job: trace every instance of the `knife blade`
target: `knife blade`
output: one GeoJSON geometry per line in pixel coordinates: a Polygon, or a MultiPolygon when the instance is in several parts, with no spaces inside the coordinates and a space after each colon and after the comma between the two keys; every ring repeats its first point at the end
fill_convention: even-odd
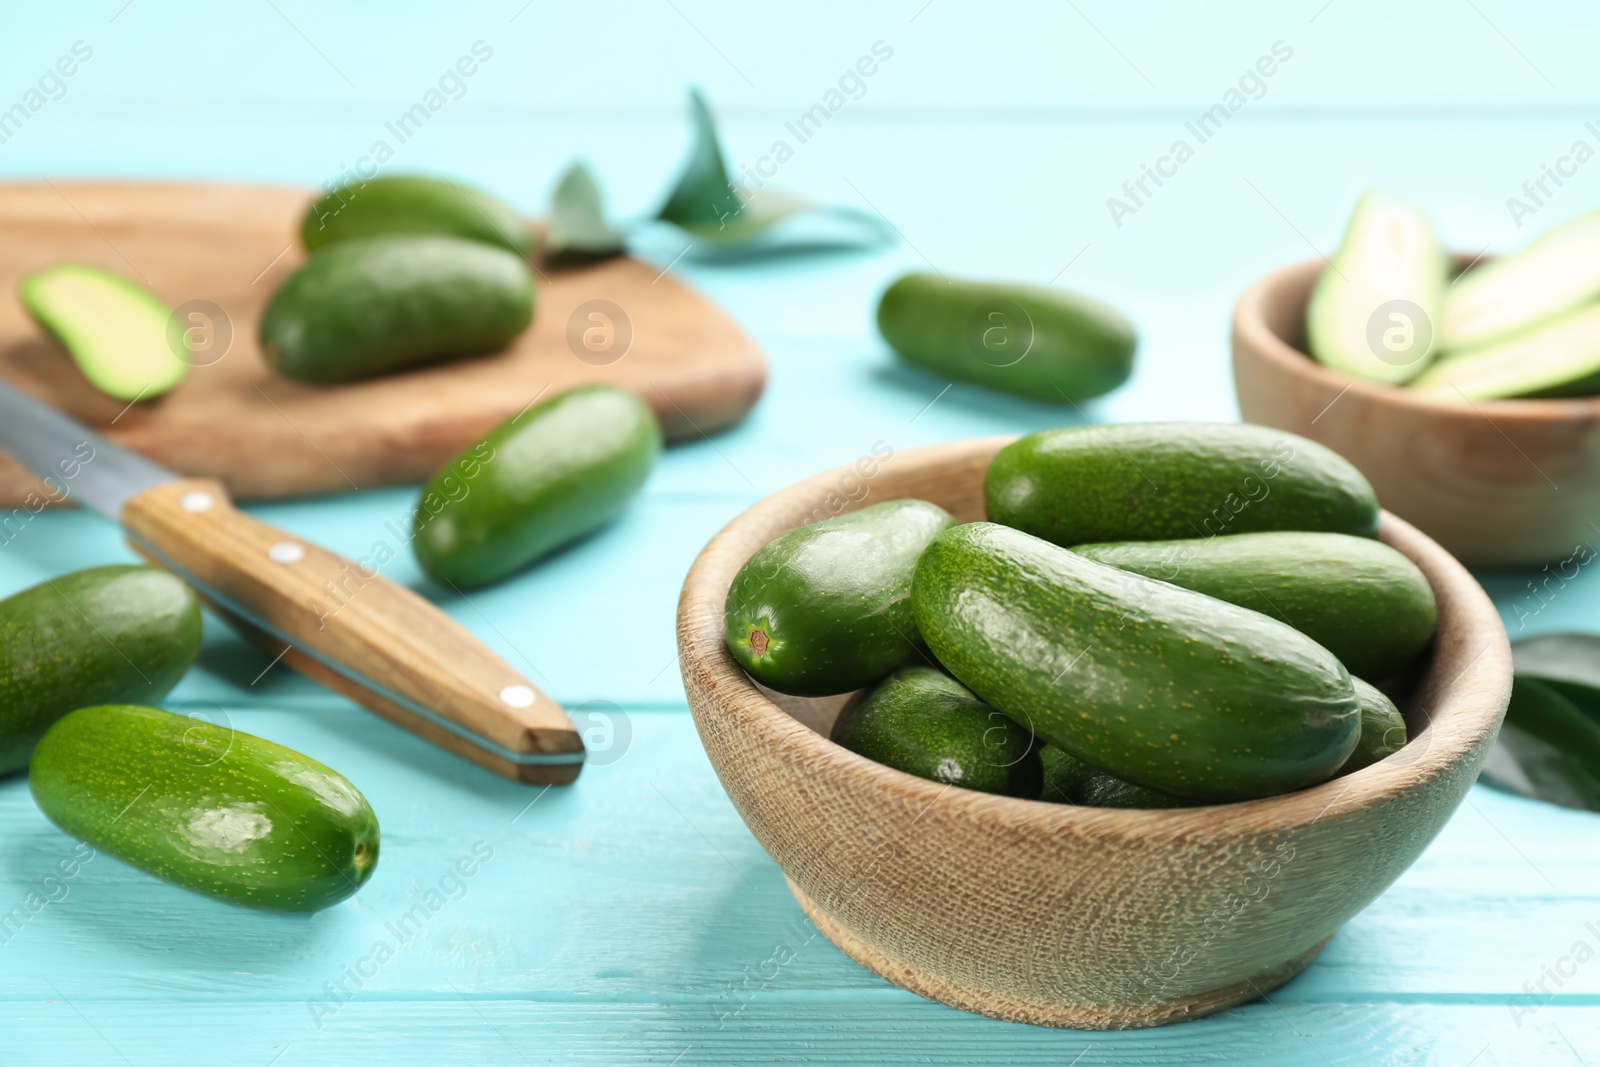
{"type": "Polygon", "coordinates": [[[186,580],[217,614],[296,670],[385,718],[450,751],[516,781],[557,785],[576,779],[585,757],[582,739],[563,709],[431,602],[380,575],[380,565],[351,561],[254,519],[234,507],[220,482],[183,477],[113,443],[76,421],[0,381],[0,444],[52,491],[118,522],[135,551],[186,580]]]}

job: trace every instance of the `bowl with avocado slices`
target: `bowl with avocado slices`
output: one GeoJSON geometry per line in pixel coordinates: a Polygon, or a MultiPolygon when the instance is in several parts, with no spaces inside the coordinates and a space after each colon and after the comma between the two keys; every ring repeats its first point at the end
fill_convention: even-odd
{"type": "Polygon", "coordinates": [[[685,689],[705,750],[740,816],[781,869],[809,922],[862,966],[907,990],[964,1010],[1035,1025],[1101,1029],[1153,1026],[1198,1017],[1269,992],[1308,966],[1343,923],[1373,901],[1420,855],[1462,801],[1497,733],[1511,686],[1508,641],[1492,604],[1467,571],[1434,541],[1378,506],[1370,485],[1336,454],[1283,431],[1218,423],[1081,427],[891,451],[812,477],[759,502],[718,532],[693,564],[679,600],[678,639],[685,689]],[[1174,557],[1176,511],[1204,528],[1174,557]],[[1280,552],[1316,566],[1278,566],[1280,552]],[[1344,660],[1384,677],[1356,678],[1344,660]],[[1364,644],[1360,613],[1377,621],[1364,644]]]}
{"type": "MultiPolygon", "coordinates": [[[[1237,299],[1232,322],[1233,377],[1242,418],[1307,436],[1346,456],[1368,477],[1383,503],[1471,566],[1531,567],[1565,560],[1600,536],[1600,379],[1587,364],[1600,365],[1600,316],[1589,303],[1574,310],[1547,312],[1496,268],[1539,251],[1539,244],[1502,261],[1463,255],[1443,256],[1443,299],[1424,295],[1379,299],[1406,287],[1395,279],[1341,307],[1336,297],[1360,278],[1356,267],[1342,261],[1349,239],[1331,266],[1317,258],[1282,268],[1256,281],[1237,299]],[[1505,328],[1506,307],[1526,304],[1537,321],[1505,328]]],[[[1532,295],[1547,287],[1531,283],[1532,295]]]]}

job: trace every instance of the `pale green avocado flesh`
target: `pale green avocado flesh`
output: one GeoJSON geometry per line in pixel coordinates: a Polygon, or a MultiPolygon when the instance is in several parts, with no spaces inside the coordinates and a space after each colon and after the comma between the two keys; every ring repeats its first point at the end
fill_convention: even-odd
{"type": "Polygon", "coordinates": [[[1416,377],[1436,354],[1443,317],[1446,262],[1425,214],[1413,204],[1387,193],[1373,190],[1362,198],[1352,215],[1339,250],[1319,278],[1306,311],[1307,340],[1310,353],[1319,362],[1355,377],[1394,384],[1416,377]]]}
{"type": "Polygon", "coordinates": [[[112,271],[84,264],[61,264],[39,270],[22,279],[19,290],[22,303],[35,320],[61,342],[90,384],[110,397],[124,401],[149,400],[169,392],[182,381],[190,365],[182,356],[188,351],[181,331],[170,330],[171,311],[153,295],[112,271]]]}
{"type": "Polygon", "coordinates": [[[1509,338],[1451,354],[1409,384],[1417,391],[1449,400],[1464,401],[1510,398],[1585,396],[1600,391],[1600,305],[1592,305],[1509,338]]]}
{"type": "Polygon", "coordinates": [[[1513,336],[1600,297],[1600,212],[1593,212],[1564,223],[1518,252],[1472,268],[1451,283],[1446,295],[1441,345],[1448,350],[1468,349],[1513,336]]]}

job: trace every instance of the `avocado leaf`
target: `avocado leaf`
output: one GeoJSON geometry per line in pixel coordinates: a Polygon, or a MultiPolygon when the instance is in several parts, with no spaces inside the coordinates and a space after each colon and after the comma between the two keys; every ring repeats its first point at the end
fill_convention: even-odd
{"type": "Polygon", "coordinates": [[[1561,806],[1600,812],[1600,725],[1561,691],[1540,678],[1519,674],[1514,677],[1510,701],[1498,740],[1485,762],[1482,775],[1489,785],[1561,806]]]}
{"type": "Polygon", "coordinates": [[[690,102],[693,137],[690,154],[677,181],[656,216],[695,239],[696,254],[716,258],[736,258],[785,251],[868,246],[886,243],[894,237],[892,227],[876,215],[845,207],[826,207],[764,187],[760,182],[754,191],[732,180],[709,105],[698,88],[690,88],[690,102]],[[829,220],[811,229],[778,225],[804,217],[829,220]]]}
{"type": "Polygon", "coordinates": [[[605,258],[622,254],[626,247],[626,238],[623,232],[606,221],[602,196],[597,183],[586,165],[576,161],[564,174],[558,183],[552,196],[545,249],[551,255],[574,254],[592,258],[605,258]]]}
{"type": "Polygon", "coordinates": [[[681,175],[658,214],[659,218],[691,233],[720,232],[728,219],[738,217],[743,211],[743,204],[729,179],[727,167],[707,101],[699,88],[690,88],[690,103],[693,138],[690,153],[681,175]]]}
{"type": "Polygon", "coordinates": [[[1600,689],[1600,634],[1576,633],[1547,633],[1517,641],[1512,646],[1513,664],[1517,673],[1537,675],[1541,677],[1579,681],[1600,689]]]}

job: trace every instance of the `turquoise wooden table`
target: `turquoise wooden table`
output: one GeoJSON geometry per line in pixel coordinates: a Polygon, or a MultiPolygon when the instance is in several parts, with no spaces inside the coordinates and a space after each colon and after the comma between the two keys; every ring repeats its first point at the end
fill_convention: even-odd
{"type": "MultiPolygon", "coordinates": [[[[1320,0],[1175,4],[940,0],[761,6],[724,0],[518,0],[317,4],[307,0],[95,0],[9,8],[0,42],[0,177],[212,178],[319,185],[354,167],[475,43],[492,53],[471,79],[455,79],[387,166],[459,172],[537,213],[567,160],[590,158],[621,214],[647,213],[685,150],[684,85],[698,81],[718,106],[731,158],[786,188],[886,215],[903,239],[890,250],[724,265],[699,264],[670,233],[652,236],[644,253],[720,302],[762,343],[772,363],[769,392],[743,427],[667,453],[637,507],[612,528],[515,580],[465,599],[429,586],[406,559],[388,573],[421,589],[570,708],[584,713],[596,758],[572,788],[521,788],[447,756],[266,661],[210,618],[202,662],[168,701],[303,750],[347,773],[379,811],[385,840],[377,875],[354,899],[309,919],[244,912],[167,887],[102,855],[87,860],[35,810],[23,780],[0,781],[0,1065],[64,1064],[852,1064],[1575,1064],[1600,1062],[1600,820],[1478,788],[1416,867],[1340,933],[1315,966],[1266,1000],[1165,1030],[1094,1035],[1002,1024],[927,1003],[864,972],[806,927],[778,872],[737,818],[701,751],[684,702],[673,645],[674,599],[691,558],[720,525],[771,490],[869,451],[1068,422],[1064,413],[897,367],[870,327],[876,293],[895,272],[916,266],[1077,286],[1132,312],[1146,338],[1134,382],[1085,412],[1094,420],[1235,418],[1227,371],[1226,320],[1237,291],[1268,268],[1331,249],[1358,191],[1379,183],[1428,203],[1447,242],[1466,251],[1507,248],[1600,200],[1600,164],[1576,167],[1526,215],[1507,206],[1582,141],[1597,146],[1592,47],[1600,17],[1579,2],[1320,0]],[[789,122],[839,88],[844,103],[780,164],[772,154],[789,122]],[[1202,143],[1185,126],[1234,90],[1241,105],[1202,143]],[[870,78],[840,80],[875,44],[891,53],[870,78]],[[91,52],[70,78],[39,79],[74,48],[91,52]]],[[[115,532],[88,515],[45,514],[0,550],[0,594],[74,568],[131,558],[115,532]]],[[[411,490],[381,490],[252,508],[265,519],[353,556],[411,504],[411,490]]],[[[1600,627],[1600,577],[1587,572],[1550,600],[1530,599],[1527,574],[1483,575],[1515,635],[1600,627]]]]}

